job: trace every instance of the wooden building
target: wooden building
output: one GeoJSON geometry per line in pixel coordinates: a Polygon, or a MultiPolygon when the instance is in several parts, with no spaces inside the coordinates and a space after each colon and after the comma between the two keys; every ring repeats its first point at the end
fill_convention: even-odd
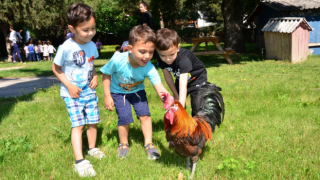
{"type": "Polygon", "coordinates": [[[262,32],[264,32],[264,36],[266,52],[266,55],[268,59],[284,60],[288,60],[293,63],[304,61],[307,57],[309,53],[309,48],[308,50],[309,42],[309,31],[312,31],[312,28],[304,18],[285,17],[283,18],[271,18],[266,25],[262,28],[262,32]]]}
{"type": "Polygon", "coordinates": [[[313,54],[320,55],[320,0],[262,0],[248,18],[247,21],[255,24],[254,33],[255,31],[255,40],[257,43],[259,48],[265,48],[264,34],[261,30],[266,24],[270,18],[285,17],[300,17],[305,18],[308,23],[309,23],[314,30],[310,32],[309,39],[309,49],[313,54]]]}

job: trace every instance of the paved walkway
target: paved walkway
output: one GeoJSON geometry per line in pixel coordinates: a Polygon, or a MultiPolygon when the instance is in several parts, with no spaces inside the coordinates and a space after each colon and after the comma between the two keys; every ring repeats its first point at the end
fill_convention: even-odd
{"type": "Polygon", "coordinates": [[[50,77],[44,77],[24,78],[12,78],[0,79],[0,97],[13,97],[20,96],[31,93],[36,91],[40,88],[47,88],[56,84],[60,83],[60,82],[57,77],[53,76],[48,76],[50,77]]]}
{"type": "Polygon", "coordinates": [[[25,67],[26,66],[19,66],[21,67],[16,67],[4,68],[0,68],[0,71],[3,70],[18,69],[25,67]]]}

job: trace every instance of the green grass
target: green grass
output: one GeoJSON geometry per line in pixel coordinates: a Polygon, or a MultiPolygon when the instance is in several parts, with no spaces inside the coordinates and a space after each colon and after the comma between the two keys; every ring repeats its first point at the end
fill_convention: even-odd
{"type": "MultiPolygon", "coordinates": [[[[320,103],[320,56],[310,56],[307,61],[300,64],[293,64],[283,61],[266,60],[262,61],[259,54],[249,53],[247,54],[235,54],[230,56],[235,65],[230,66],[222,56],[199,56],[207,68],[209,81],[222,87],[226,110],[226,116],[220,128],[216,128],[212,142],[208,142],[198,163],[194,179],[320,179],[319,169],[320,165],[319,144],[320,117],[319,113],[320,103]]],[[[0,179],[79,179],[77,175],[72,172],[74,158],[69,136],[70,132],[70,124],[64,103],[59,94],[59,85],[48,89],[40,89],[36,92],[19,98],[0,98],[0,179]]],[[[99,72],[99,85],[97,89],[101,121],[98,125],[98,135],[97,146],[105,152],[107,157],[100,161],[84,155],[91,161],[97,173],[96,177],[91,179],[177,179],[179,172],[183,173],[186,180],[190,173],[184,169],[186,160],[168,147],[163,130],[163,121],[164,109],[149,80],[145,81],[147,95],[152,116],[153,126],[153,138],[155,144],[161,152],[162,157],[156,161],[147,160],[143,147],[143,137],[138,119],[130,126],[130,155],[127,159],[121,160],[116,157],[118,140],[116,113],[107,111],[103,108],[103,94],[101,77],[99,72]],[[110,125],[106,125],[110,119],[110,125]]],[[[104,52],[101,58],[95,61],[97,71],[111,58],[112,52],[104,52]]],[[[51,67],[49,63],[43,63],[49,71],[51,67]]],[[[84,149],[87,149],[87,142],[84,135],[84,149]]],[[[160,75],[163,81],[162,69],[158,69],[160,75]]],[[[191,112],[189,103],[187,111],[191,112]]],[[[192,45],[183,45],[187,47],[192,45]]]]}

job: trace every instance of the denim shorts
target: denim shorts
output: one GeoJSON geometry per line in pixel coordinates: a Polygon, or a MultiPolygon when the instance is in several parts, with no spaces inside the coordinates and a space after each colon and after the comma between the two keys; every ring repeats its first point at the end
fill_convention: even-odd
{"type": "Polygon", "coordinates": [[[67,97],[62,97],[66,104],[67,112],[68,110],[70,120],[72,124],[71,127],[77,127],[82,126],[86,124],[96,124],[100,122],[99,110],[98,105],[98,97],[94,94],[89,94],[89,95],[75,99],[67,97]]]}
{"type": "Polygon", "coordinates": [[[53,53],[49,53],[49,57],[52,58],[53,58],[53,53]]]}
{"type": "Polygon", "coordinates": [[[150,117],[150,113],[146,96],[146,92],[143,90],[141,90],[135,93],[126,94],[118,93],[112,93],[111,95],[113,99],[116,110],[118,117],[118,124],[119,126],[129,124],[133,122],[134,121],[132,115],[131,104],[130,106],[131,103],[135,111],[137,118],[138,118],[145,115],[150,117]]]}

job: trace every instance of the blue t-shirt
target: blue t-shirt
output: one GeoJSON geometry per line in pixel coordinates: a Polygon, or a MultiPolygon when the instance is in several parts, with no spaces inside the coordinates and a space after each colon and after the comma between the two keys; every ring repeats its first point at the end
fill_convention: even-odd
{"type": "MultiPolygon", "coordinates": [[[[61,66],[61,69],[69,81],[83,90],[83,92],[80,92],[80,96],[85,96],[91,93],[96,93],[96,89],[92,89],[88,86],[92,78],[92,74],[94,66],[94,59],[98,57],[98,52],[95,45],[92,41],[85,44],[84,45],[76,43],[71,37],[70,39],[66,40],[63,44],[59,46],[57,53],[54,59],[54,63],[59,66],[61,66]]],[[[63,97],[70,97],[68,89],[61,83],[60,95],[63,97]]]]}
{"type": "Polygon", "coordinates": [[[153,85],[156,85],[162,82],[159,75],[153,64],[149,61],[144,67],[139,66],[138,68],[132,68],[128,61],[128,57],[129,53],[125,52],[126,53],[119,53],[114,55],[109,62],[100,69],[101,72],[108,75],[111,75],[111,86],[110,84],[111,93],[121,93],[125,94],[134,93],[144,89],[144,81],[147,76],[153,85]]]}
{"type": "Polygon", "coordinates": [[[29,45],[28,48],[29,53],[34,53],[33,45],[29,45]]]}

